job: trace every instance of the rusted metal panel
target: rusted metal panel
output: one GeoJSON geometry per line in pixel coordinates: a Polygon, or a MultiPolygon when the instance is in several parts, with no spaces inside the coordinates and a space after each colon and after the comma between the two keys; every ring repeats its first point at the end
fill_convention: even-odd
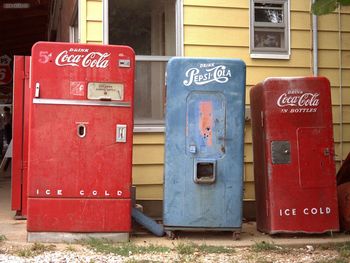
{"type": "Polygon", "coordinates": [[[135,63],[132,49],[125,46],[111,46],[40,42],[32,48],[31,87],[33,99],[30,106],[30,115],[28,179],[28,218],[27,231],[34,232],[129,232],[131,213],[131,181],[134,71],[135,63]],[[89,85],[96,89],[94,94],[99,94],[100,99],[95,98],[89,99],[89,85]],[[129,67],[120,67],[119,60],[129,61],[129,67]]]}
{"type": "Polygon", "coordinates": [[[335,231],[339,230],[335,169],[330,85],[328,79],[321,77],[304,77],[302,78],[270,78],[252,88],[250,92],[252,115],[255,187],[257,206],[257,226],[259,230],[267,233],[288,232],[296,232],[319,233],[330,231],[335,231]]]}
{"type": "Polygon", "coordinates": [[[224,231],[240,229],[242,221],[243,173],[243,145],[245,85],[245,65],[241,60],[227,59],[210,59],[174,58],[168,62],[167,75],[166,134],[165,157],[164,204],[164,221],[165,229],[172,230],[220,230],[224,231]]]}

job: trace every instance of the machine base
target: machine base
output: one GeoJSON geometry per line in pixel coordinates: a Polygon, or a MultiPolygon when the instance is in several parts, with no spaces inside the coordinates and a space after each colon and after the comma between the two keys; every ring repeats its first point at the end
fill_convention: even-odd
{"type": "Polygon", "coordinates": [[[93,238],[100,239],[106,239],[113,242],[129,242],[129,233],[78,233],[58,232],[27,232],[27,241],[32,243],[36,242],[47,243],[76,243],[85,239],[93,238]]]}

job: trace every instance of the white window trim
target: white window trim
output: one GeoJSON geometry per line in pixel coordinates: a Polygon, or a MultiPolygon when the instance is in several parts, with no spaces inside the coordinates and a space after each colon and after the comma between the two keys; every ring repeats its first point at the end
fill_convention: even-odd
{"type": "Polygon", "coordinates": [[[290,59],[291,51],[291,28],[290,19],[291,15],[290,8],[290,0],[287,0],[288,23],[288,33],[287,31],[288,38],[288,42],[287,40],[288,45],[288,49],[287,54],[283,54],[265,53],[251,53],[253,52],[257,52],[251,50],[252,42],[252,33],[254,22],[253,20],[252,22],[252,12],[255,11],[251,9],[255,7],[252,4],[252,0],[250,0],[249,9],[250,26],[249,31],[249,50],[250,56],[251,58],[264,59],[278,59],[285,60],[290,59]]]}
{"type": "MultiPolygon", "coordinates": [[[[175,17],[176,21],[175,22],[176,26],[175,30],[176,48],[176,56],[183,56],[184,52],[183,37],[184,32],[183,17],[183,0],[176,0],[175,7],[175,17]]],[[[103,7],[102,10],[103,40],[103,44],[109,44],[109,29],[108,6],[108,0],[102,0],[103,7]]],[[[140,133],[145,132],[165,132],[165,125],[159,125],[161,124],[156,125],[146,124],[145,125],[139,124],[135,124],[133,130],[135,133],[140,132],[140,133]]],[[[135,59],[138,61],[167,61],[172,57],[166,56],[151,56],[137,55],[135,59]]]]}

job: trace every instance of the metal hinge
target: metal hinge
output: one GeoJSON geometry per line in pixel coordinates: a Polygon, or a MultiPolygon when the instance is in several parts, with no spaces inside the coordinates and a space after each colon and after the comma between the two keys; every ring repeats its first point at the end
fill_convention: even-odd
{"type": "Polygon", "coordinates": [[[264,127],[264,114],[262,110],[261,113],[261,127],[264,127]]]}

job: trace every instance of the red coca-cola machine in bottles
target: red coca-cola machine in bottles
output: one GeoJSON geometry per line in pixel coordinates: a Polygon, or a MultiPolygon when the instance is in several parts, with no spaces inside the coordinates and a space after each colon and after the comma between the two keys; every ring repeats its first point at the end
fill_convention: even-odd
{"type": "Polygon", "coordinates": [[[108,234],[108,238],[123,241],[128,239],[131,228],[131,175],[133,120],[133,95],[135,62],[133,49],[125,46],[112,46],[40,42],[33,46],[32,52],[30,85],[33,98],[30,107],[28,182],[28,215],[27,228],[29,241],[52,240],[63,241],[74,233],[94,233],[99,236],[108,234]]]}
{"type": "Polygon", "coordinates": [[[302,77],[300,78],[269,78],[251,89],[250,94],[252,121],[255,185],[257,212],[257,227],[260,231],[272,234],[280,232],[294,232],[319,233],[335,231],[339,230],[335,170],[330,82],[324,77],[302,77]]]}

